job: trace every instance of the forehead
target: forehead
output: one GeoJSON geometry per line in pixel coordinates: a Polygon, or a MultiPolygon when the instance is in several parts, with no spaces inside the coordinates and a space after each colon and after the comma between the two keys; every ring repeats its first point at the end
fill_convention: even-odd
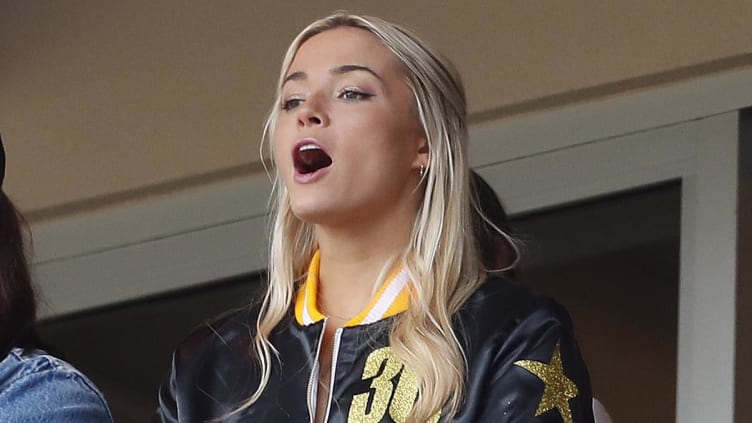
{"type": "Polygon", "coordinates": [[[297,51],[288,71],[288,73],[311,70],[316,67],[331,68],[338,65],[349,64],[365,65],[377,71],[398,71],[397,62],[392,53],[371,33],[363,29],[348,27],[341,27],[328,30],[314,36],[303,43],[297,51]]]}

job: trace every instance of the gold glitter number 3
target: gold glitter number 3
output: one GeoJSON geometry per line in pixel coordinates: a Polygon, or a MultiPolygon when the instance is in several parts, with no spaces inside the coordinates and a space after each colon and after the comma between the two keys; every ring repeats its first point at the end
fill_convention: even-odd
{"type": "MultiPolygon", "coordinates": [[[[418,382],[414,373],[409,369],[405,367],[388,346],[373,351],[366,360],[362,380],[372,379],[370,392],[354,395],[348,415],[348,423],[377,423],[381,422],[387,411],[394,422],[399,423],[404,423],[414,403],[418,393],[418,382]],[[400,375],[395,391],[393,380],[399,373],[400,375]],[[371,403],[370,411],[368,408],[369,398],[371,403]]],[[[439,412],[430,419],[428,423],[436,423],[440,416],[439,412]]]]}

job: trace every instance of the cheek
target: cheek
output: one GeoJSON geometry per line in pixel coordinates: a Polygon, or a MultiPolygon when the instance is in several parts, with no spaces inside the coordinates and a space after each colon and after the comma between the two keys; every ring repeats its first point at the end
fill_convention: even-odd
{"type": "Polygon", "coordinates": [[[413,137],[415,125],[409,119],[399,115],[392,110],[381,110],[378,112],[352,120],[343,131],[344,134],[358,134],[361,139],[361,143],[364,148],[369,144],[371,148],[375,148],[387,152],[391,152],[402,149],[406,147],[405,143],[409,142],[413,137]]]}
{"type": "Polygon", "coordinates": [[[400,162],[411,163],[417,150],[416,137],[416,133],[413,125],[408,125],[403,121],[400,122],[394,122],[390,125],[382,129],[384,132],[382,140],[382,148],[386,154],[390,155],[400,162]]]}
{"type": "Polygon", "coordinates": [[[284,129],[281,125],[277,125],[270,140],[272,158],[274,162],[281,165],[291,160],[289,153],[291,146],[284,141],[290,137],[286,137],[284,129]]]}
{"type": "Polygon", "coordinates": [[[274,163],[281,164],[282,161],[283,163],[283,157],[280,156],[280,153],[283,149],[279,141],[279,137],[275,136],[270,142],[271,142],[271,151],[272,159],[274,163]]]}

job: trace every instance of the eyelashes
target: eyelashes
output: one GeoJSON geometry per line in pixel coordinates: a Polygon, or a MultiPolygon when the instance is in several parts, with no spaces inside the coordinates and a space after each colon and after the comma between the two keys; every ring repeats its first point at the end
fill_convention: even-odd
{"type": "Polygon", "coordinates": [[[290,111],[297,107],[304,102],[302,98],[289,98],[291,99],[284,100],[281,105],[281,109],[284,111],[290,111]]]}
{"type": "MultiPolygon", "coordinates": [[[[358,88],[346,88],[336,93],[336,98],[342,100],[349,102],[365,101],[373,97],[375,95],[358,88]]],[[[286,111],[291,111],[303,104],[305,100],[302,96],[294,96],[283,100],[280,106],[281,110],[286,111]]]]}
{"type": "Polygon", "coordinates": [[[373,95],[362,90],[353,88],[349,88],[344,90],[339,93],[337,97],[349,101],[366,100],[374,96],[373,95]]]}

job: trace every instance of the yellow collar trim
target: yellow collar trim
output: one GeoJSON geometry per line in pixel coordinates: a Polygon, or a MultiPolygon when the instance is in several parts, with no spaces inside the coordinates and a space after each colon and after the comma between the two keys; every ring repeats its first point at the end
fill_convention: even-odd
{"type": "MultiPolygon", "coordinates": [[[[404,269],[399,269],[390,275],[380,288],[368,306],[344,325],[348,327],[371,323],[401,313],[407,309],[409,302],[409,273],[404,269]]],[[[298,291],[295,304],[295,316],[300,325],[309,325],[321,321],[327,317],[317,308],[317,300],[320,264],[320,253],[317,251],[312,258],[305,283],[298,291]]]]}

